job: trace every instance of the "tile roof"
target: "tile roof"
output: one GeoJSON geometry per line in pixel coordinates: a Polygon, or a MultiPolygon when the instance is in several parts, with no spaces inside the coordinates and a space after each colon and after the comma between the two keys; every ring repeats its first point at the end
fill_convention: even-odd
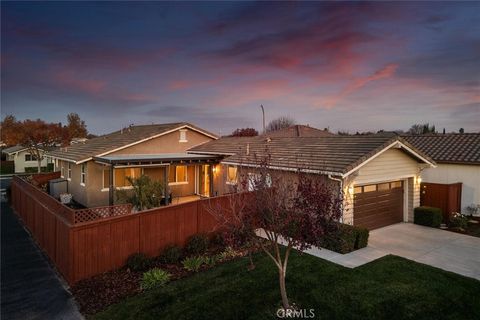
{"type": "Polygon", "coordinates": [[[11,147],[5,148],[2,151],[2,152],[8,154],[17,153],[15,152],[21,151],[26,149],[28,148],[20,145],[16,145],[11,147]]]}
{"type": "MultiPolygon", "coordinates": [[[[376,134],[378,135],[340,136],[335,135],[323,137],[275,137],[268,139],[264,137],[228,137],[208,142],[190,149],[189,152],[199,153],[222,154],[229,156],[222,162],[249,165],[259,164],[260,159],[264,158],[266,154],[270,154],[269,166],[293,170],[298,168],[326,173],[345,174],[396,141],[400,142],[413,151],[418,161],[422,161],[420,156],[432,163],[429,157],[420,152],[395,134],[376,134]]],[[[403,151],[410,153],[407,149],[403,151]]]]}
{"type": "Polygon", "coordinates": [[[273,137],[317,137],[330,136],[335,135],[327,130],[323,130],[308,126],[304,125],[295,125],[293,126],[264,134],[264,136],[273,137]]]}
{"type": "Polygon", "coordinates": [[[143,140],[148,139],[161,134],[187,126],[193,129],[201,132],[205,134],[216,138],[217,136],[188,123],[182,122],[180,123],[174,123],[147,125],[143,125],[131,126],[124,129],[88,140],[83,143],[78,143],[50,152],[49,155],[57,158],[69,160],[77,162],[82,162],[87,160],[94,156],[98,156],[143,140]]]}
{"type": "Polygon", "coordinates": [[[427,154],[435,161],[439,163],[466,164],[480,164],[480,133],[469,133],[457,134],[433,134],[410,136],[403,136],[403,138],[420,150],[427,154]]]}

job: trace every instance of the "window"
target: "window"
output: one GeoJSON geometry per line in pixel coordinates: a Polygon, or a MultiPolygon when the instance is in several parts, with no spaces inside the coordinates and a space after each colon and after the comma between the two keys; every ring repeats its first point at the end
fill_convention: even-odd
{"type": "Polygon", "coordinates": [[[227,168],[227,183],[232,184],[236,184],[237,182],[237,168],[236,166],[228,165],[227,168]]]}
{"type": "Polygon", "coordinates": [[[378,184],[378,191],[386,191],[390,189],[390,187],[389,183],[381,183],[383,184],[378,184]]]}
{"type": "Polygon", "coordinates": [[[362,193],[362,187],[355,187],[354,189],[354,193],[357,194],[358,193],[362,193]]]}
{"type": "Polygon", "coordinates": [[[106,189],[110,188],[110,169],[105,169],[107,170],[103,170],[103,188],[106,189]]]}
{"type": "Polygon", "coordinates": [[[371,192],[376,191],[376,185],[366,185],[368,186],[364,186],[363,189],[364,192],[371,192]]]}
{"type": "Polygon", "coordinates": [[[187,131],[188,130],[183,129],[179,130],[180,133],[179,142],[187,142],[187,131]]]}
{"type": "Polygon", "coordinates": [[[81,176],[80,183],[81,185],[85,185],[86,181],[86,166],[87,165],[83,164],[81,166],[81,176]]]}
{"type": "Polygon", "coordinates": [[[119,169],[114,169],[114,183],[115,187],[126,187],[131,186],[130,182],[128,181],[127,177],[135,178],[139,178],[140,177],[142,173],[141,168],[123,168],[119,169]]]}
{"type": "Polygon", "coordinates": [[[68,163],[67,175],[67,179],[70,180],[71,180],[72,173],[71,164],[72,163],[68,163]]]}
{"type": "Polygon", "coordinates": [[[37,157],[35,155],[29,154],[25,154],[25,159],[26,163],[28,161],[37,161],[37,157]]]}
{"type": "Polygon", "coordinates": [[[61,171],[61,177],[64,178],[64,168],[62,164],[61,168],[60,173],[61,171]]]}
{"type": "Polygon", "coordinates": [[[187,166],[183,165],[178,165],[176,166],[170,166],[169,177],[169,183],[186,183],[188,182],[187,171],[187,166]]]}
{"type": "Polygon", "coordinates": [[[402,186],[402,181],[394,181],[396,182],[391,182],[391,187],[392,189],[397,188],[401,188],[402,186]]]}

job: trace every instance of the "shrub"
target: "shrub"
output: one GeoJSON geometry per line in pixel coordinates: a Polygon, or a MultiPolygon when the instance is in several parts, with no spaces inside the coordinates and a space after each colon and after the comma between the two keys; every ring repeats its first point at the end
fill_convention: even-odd
{"type": "Polygon", "coordinates": [[[203,259],[203,263],[208,266],[211,267],[215,266],[218,262],[222,260],[222,258],[221,254],[216,254],[218,255],[208,256],[204,256],[203,259]]]}
{"type": "Polygon", "coordinates": [[[167,283],[170,279],[171,275],[167,272],[163,270],[158,268],[154,268],[144,273],[141,282],[141,288],[145,290],[151,289],[162,286],[167,283]]]}
{"type": "Polygon", "coordinates": [[[366,247],[368,243],[369,231],[368,229],[349,225],[345,224],[339,224],[338,229],[331,234],[324,237],[323,238],[318,245],[323,248],[344,254],[354,251],[354,250],[366,247]]]}
{"type": "Polygon", "coordinates": [[[181,260],[182,254],[182,250],[179,246],[173,245],[168,245],[163,251],[160,257],[160,261],[163,263],[172,264],[174,264],[181,260]]]}
{"type": "Polygon", "coordinates": [[[187,240],[186,249],[189,254],[192,254],[197,255],[205,253],[208,248],[209,242],[208,236],[205,234],[197,234],[192,236],[187,240]]]}
{"type": "Polygon", "coordinates": [[[226,241],[223,233],[219,232],[218,232],[214,234],[212,238],[212,244],[222,247],[226,245],[226,241]]]}
{"type": "Polygon", "coordinates": [[[468,225],[468,220],[470,219],[460,213],[453,213],[450,219],[450,225],[448,225],[452,228],[458,228],[465,229],[468,225]]]}
{"type": "Polygon", "coordinates": [[[230,246],[226,248],[225,249],[225,250],[219,254],[219,256],[220,260],[224,260],[228,259],[233,258],[239,255],[240,254],[236,251],[230,246]]]}
{"type": "Polygon", "coordinates": [[[438,208],[422,206],[414,209],[414,223],[417,224],[436,228],[440,227],[440,225],[442,221],[442,209],[438,208]]]}
{"type": "Polygon", "coordinates": [[[204,263],[205,261],[204,257],[200,256],[192,256],[194,257],[189,257],[183,260],[182,263],[185,269],[189,271],[198,272],[200,268],[204,263]]]}
{"type": "Polygon", "coordinates": [[[126,264],[128,268],[134,271],[143,271],[147,269],[150,265],[150,260],[145,254],[141,253],[136,253],[129,256],[126,264]]]}
{"type": "Polygon", "coordinates": [[[356,236],[355,249],[360,249],[365,247],[368,245],[369,231],[368,229],[360,227],[355,227],[356,236]]]}

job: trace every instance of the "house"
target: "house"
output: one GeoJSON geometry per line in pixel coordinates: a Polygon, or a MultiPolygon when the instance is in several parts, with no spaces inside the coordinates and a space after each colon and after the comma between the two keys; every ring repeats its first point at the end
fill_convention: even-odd
{"type": "Polygon", "coordinates": [[[282,129],[271,132],[265,133],[264,136],[273,137],[317,137],[330,136],[335,135],[327,130],[329,129],[322,130],[306,125],[294,125],[287,128],[282,129]]]}
{"type": "MultiPolygon", "coordinates": [[[[26,172],[27,168],[32,168],[31,170],[37,171],[38,166],[38,162],[36,156],[30,153],[29,148],[20,145],[16,145],[8,148],[3,149],[2,151],[6,156],[6,161],[13,161],[14,163],[15,173],[22,173],[26,172]]],[[[41,167],[46,167],[50,162],[48,158],[42,155],[41,167]]],[[[45,153],[42,149],[40,154],[45,155],[45,153]]]]}
{"type": "Polygon", "coordinates": [[[288,137],[226,137],[191,148],[188,153],[208,155],[220,155],[224,157],[215,169],[213,194],[226,194],[237,181],[237,173],[239,166],[254,173],[259,164],[257,159],[263,159],[268,152],[270,159],[268,165],[271,170],[280,170],[288,174],[300,171],[310,174],[320,175],[326,183],[331,184],[344,194],[344,204],[343,222],[373,229],[399,222],[413,221],[413,209],[419,205],[419,178],[421,169],[435,167],[435,162],[426,155],[395,134],[380,134],[360,136],[288,137]]]}
{"type": "Polygon", "coordinates": [[[170,195],[175,199],[194,199],[211,194],[210,180],[212,175],[212,163],[219,157],[212,155],[199,155],[187,154],[186,150],[200,144],[217,139],[216,135],[188,123],[169,123],[161,124],[131,126],[109,134],[90,139],[81,143],[74,144],[49,153],[54,160],[56,171],[60,171],[62,177],[66,179],[68,193],[72,194],[75,201],[87,207],[111,205],[115,203],[115,190],[132,188],[126,177],[136,178],[144,174],[164,184],[164,195],[170,195]]]}
{"type": "Polygon", "coordinates": [[[480,205],[480,133],[468,133],[460,134],[457,133],[453,134],[433,134],[410,136],[405,136],[404,139],[423,152],[431,157],[438,165],[436,169],[427,168],[421,172],[421,177],[424,182],[444,184],[462,183],[461,196],[461,210],[465,213],[467,207],[473,205],[480,205]]]}

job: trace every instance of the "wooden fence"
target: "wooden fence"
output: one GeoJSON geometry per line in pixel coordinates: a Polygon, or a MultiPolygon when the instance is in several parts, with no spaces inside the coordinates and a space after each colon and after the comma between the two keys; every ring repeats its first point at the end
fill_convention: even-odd
{"type": "Polygon", "coordinates": [[[209,205],[217,205],[228,201],[228,196],[215,198],[158,208],[137,213],[129,213],[118,216],[102,218],[98,220],[79,223],[75,223],[75,211],[63,205],[55,199],[31,184],[15,176],[12,182],[12,206],[38,243],[57,267],[69,284],[73,284],[80,280],[123,266],[130,255],[134,253],[141,252],[151,256],[157,256],[166,245],[173,244],[183,246],[190,236],[197,233],[213,231],[217,223],[215,219],[205,208],[209,205]]]}
{"type": "Polygon", "coordinates": [[[461,212],[461,201],[462,183],[447,184],[427,183],[421,183],[421,187],[420,202],[422,206],[427,206],[434,207],[442,209],[444,223],[448,223],[450,216],[452,212],[461,212]]]}

